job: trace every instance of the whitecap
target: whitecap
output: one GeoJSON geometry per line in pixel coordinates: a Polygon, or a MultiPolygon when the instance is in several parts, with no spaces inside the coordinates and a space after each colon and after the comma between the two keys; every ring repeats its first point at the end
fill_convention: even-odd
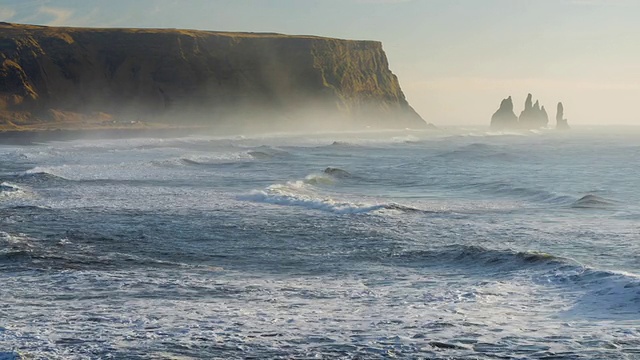
{"type": "Polygon", "coordinates": [[[10,183],[6,182],[2,182],[1,184],[0,182],[0,197],[9,198],[17,198],[25,196],[28,193],[23,188],[17,185],[10,183]]]}
{"type": "Polygon", "coordinates": [[[318,210],[340,214],[354,214],[367,213],[385,208],[387,205],[372,205],[343,201],[339,201],[329,198],[323,198],[302,194],[296,194],[278,191],[271,189],[265,190],[253,190],[250,194],[238,196],[238,200],[243,200],[267,203],[276,205],[291,206],[296,206],[314,210],[318,210]]]}

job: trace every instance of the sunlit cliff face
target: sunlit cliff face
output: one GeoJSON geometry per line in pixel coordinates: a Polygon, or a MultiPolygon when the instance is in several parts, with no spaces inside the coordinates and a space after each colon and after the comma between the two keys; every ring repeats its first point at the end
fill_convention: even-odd
{"type": "Polygon", "coordinates": [[[28,125],[36,123],[110,121],[160,122],[176,125],[208,125],[219,128],[262,129],[318,128],[353,129],[378,128],[423,128],[427,125],[408,104],[395,75],[391,72],[380,42],[342,40],[304,36],[290,36],[273,34],[215,33],[198,31],[54,28],[8,25],[3,26],[0,38],[5,58],[0,75],[5,80],[0,86],[0,110],[4,110],[4,118],[16,125],[28,125]]]}

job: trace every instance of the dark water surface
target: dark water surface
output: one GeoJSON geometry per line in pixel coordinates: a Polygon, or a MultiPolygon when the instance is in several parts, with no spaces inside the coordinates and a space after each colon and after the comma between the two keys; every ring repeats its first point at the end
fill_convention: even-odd
{"type": "Polygon", "coordinates": [[[558,132],[488,133],[472,130],[220,138],[195,136],[172,139],[81,140],[43,143],[30,146],[0,145],[0,359],[291,358],[640,359],[640,275],[640,131],[595,129],[558,132]]]}

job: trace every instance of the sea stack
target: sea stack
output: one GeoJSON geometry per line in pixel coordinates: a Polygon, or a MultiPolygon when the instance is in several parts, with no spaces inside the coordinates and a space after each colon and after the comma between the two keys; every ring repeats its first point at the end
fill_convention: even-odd
{"type": "Polygon", "coordinates": [[[569,129],[568,120],[564,118],[564,110],[562,102],[559,102],[557,106],[556,121],[556,129],[563,130],[569,129]]]}
{"type": "Polygon", "coordinates": [[[494,113],[491,119],[491,128],[496,130],[511,129],[518,127],[518,119],[515,114],[513,110],[513,104],[511,96],[507,98],[503,99],[498,110],[494,113]]]}
{"type": "MultiPolygon", "coordinates": [[[[517,118],[513,110],[513,104],[511,96],[501,101],[500,108],[493,115],[491,119],[491,129],[503,130],[506,129],[514,130],[525,129],[537,129],[547,127],[549,122],[549,116],[544,106],[537,100],[533,104],[533,97],[530,92],[526,99],[524,109],[517,118]]],[[[562,103],[558,103],[557,126],[558,129],[568,129],[567,119],[563,119],[563,112],[562,103]]]]}
{"type": "Polygon", "coordinates": [[[548,115],[544,109],[544,107],[540,107],[539,101],[536,100],[535,104],[532,106],[532,94],[529,93],[525,102],[525,109],[521,113],[519,119],[519,124],[521,128],[530,129],[540,128],[547,126],[548,122],[548,115]]]}

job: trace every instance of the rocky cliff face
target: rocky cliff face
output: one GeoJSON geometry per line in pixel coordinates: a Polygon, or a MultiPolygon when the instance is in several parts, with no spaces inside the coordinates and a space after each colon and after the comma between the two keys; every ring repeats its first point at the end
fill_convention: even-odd
{"type": "Polygon", "coordinates": [[[56,28],[0,23],[0,123],[6,127],[26,125],[108,123],[139,121],[192,125],[213,125],[223,128],[253,127],[258,129],[339,127],[346,128],[418,128],[428,126],[406,101],[395,75],[391,71],[380,42],[343,40],[306,36],[289,36],[277,34],[232,33],[177,30],[56,28]]]}

